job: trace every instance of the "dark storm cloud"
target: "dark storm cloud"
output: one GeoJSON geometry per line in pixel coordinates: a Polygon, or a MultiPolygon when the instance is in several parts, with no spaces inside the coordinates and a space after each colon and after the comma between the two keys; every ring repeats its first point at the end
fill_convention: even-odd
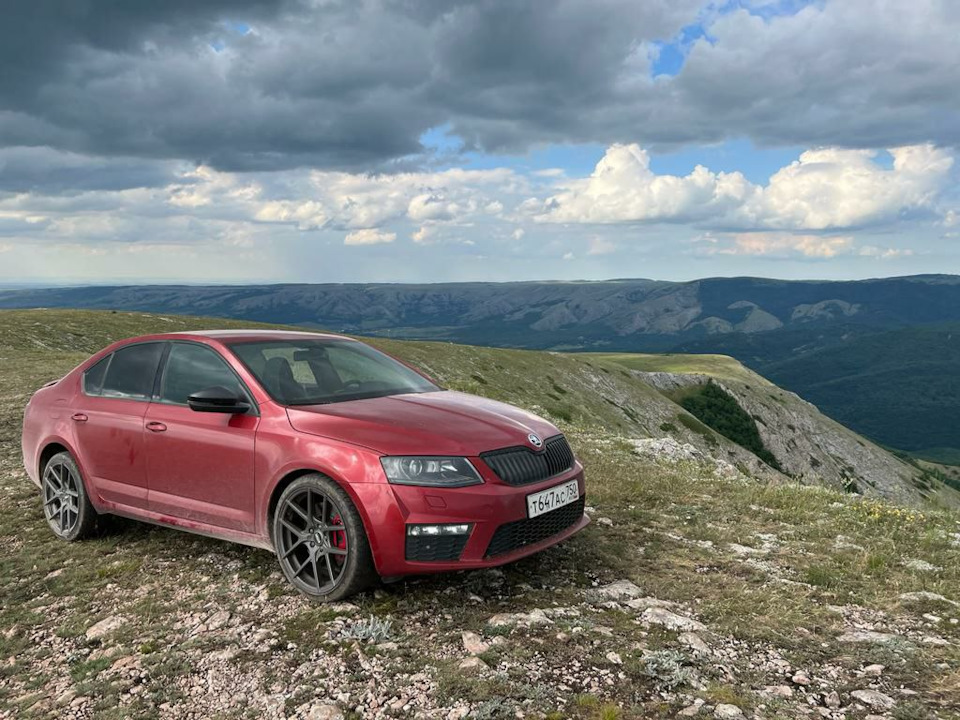
{"type": "Polygon", "coordinates": [[[0,149],[0,192],[24,193],[35,192],[50,194],[90,191],[112,191],[133,188],[163,187],[175,181],[182,181],[183,164],[175,161],[146,161],[128,158],[90,157],[59,151],[46,147],[13,147],[0,149]]]}
{"type": "MultiPolygon", "coordinates": [[[[0,40],[0,146],[45,146],[86,155],[186,160],[230,170],[263,170],[305,166],[370,171],[406,167],[422,149],[418,138],[429,128],[449,124],[471,149],[521,151],[541,142],[634,142],[669,145],[747,136],[762,144],[882,146],[928,141],[955,145],[960,139],[960,43],[960,19],[953,5],[933,0],[891,2],[880,12],[871,0],[847,0],[809,7],[792,16],[762,19],[742,10],[716,20],[699,12],[704,0],[592,0],[447,2],[442,0],[223,0],[150,2],[131,0],[30,0],[6,8],[0,40]],[[697,42],[678,77],[652,79],[649,63],[653,41],[669,39],[698,17],[709,22],[711,39],[697,42]]],[[[150,178],[130,178],[131,184],[151,184],[150,178]]],[[[123,183],[120,171],[105,182],[123,183]]]]}

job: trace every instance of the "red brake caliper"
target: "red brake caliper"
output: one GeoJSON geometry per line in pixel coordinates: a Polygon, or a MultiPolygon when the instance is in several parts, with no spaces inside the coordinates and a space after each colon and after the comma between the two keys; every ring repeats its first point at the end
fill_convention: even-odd
{"type": "MultiPolygon", "coordinates": [[[[347,546],[345,531],[333,531],[331,534],[331,545],[342,550],[345,550],[347,546]]],[[[337,513],[331,520],[332,525],[342,525],[342,517],[337,513]]]]}

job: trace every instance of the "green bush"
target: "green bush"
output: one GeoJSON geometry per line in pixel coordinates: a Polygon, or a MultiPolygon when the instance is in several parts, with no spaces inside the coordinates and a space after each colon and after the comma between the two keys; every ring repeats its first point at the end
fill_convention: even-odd
{"type": "Polygon", "coordinates": [[[755,421],[737,402],[732,396],[711,380],[680,400],[681,406],[710,428],[753,453],[770,466],[778,470],[782,469],[776,458],[765,446],[761,438],[755,421]]]}

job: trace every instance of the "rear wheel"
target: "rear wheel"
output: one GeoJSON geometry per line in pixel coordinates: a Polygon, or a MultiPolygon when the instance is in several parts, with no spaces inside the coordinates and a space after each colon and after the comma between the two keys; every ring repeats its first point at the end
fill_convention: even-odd
{"type": "Polygon", "coordinates": [[[282,571],[291,584],[309,597],[323,601],[336,601],[362,591],[374,580],[376,574],[369,545],[360,516],[347,493],[331,479],[319,474],[310,474],[297,479],[284,490],[278,501],[272,521],[272,537],[282,571]]]}
{"type": "Polygon", "coordinates": [[[86,493],[79,467],[68,452],[60,452],[49,459],[44,468],[41,481],[44,515],[53,532],[63,540],[74,541],[93,535],[97,521],[97,514],[86,493]]]}

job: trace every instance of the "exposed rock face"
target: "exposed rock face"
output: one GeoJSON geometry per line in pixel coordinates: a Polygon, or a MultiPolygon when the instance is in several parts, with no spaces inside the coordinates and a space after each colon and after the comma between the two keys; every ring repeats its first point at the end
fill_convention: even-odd
{"type": "Polygon", "coordinates": [[[792,321],[830,320],[840,317],[849,317],[858,313],[861,308],[860,304],[833,299],[834,300],[826,300],[811,304],[800,304],[794,307],[790,317],[792,321]]]}
{"type": "MultiPolygon", "coordinates": [[[[730,394],[745,411],[755,419],[761,438],[788,476],[807,484],[846,489],[864,494],[884,497],[902,502],[915,502],[921,497],[913,481],[919,474],[918,470],[824,415],[812,404],[772,384],[760,376],[744,369],[744,375],[749,381],[711,378],[707,375],[633,371],[636,376],[661,391],[670,391],[714,381],[730,394]]],[[[776,472],[748,453],[755,462],[748,465],[752,474],[756,474],[757,464],[762,465],[760,477],[776,472]]]]}

